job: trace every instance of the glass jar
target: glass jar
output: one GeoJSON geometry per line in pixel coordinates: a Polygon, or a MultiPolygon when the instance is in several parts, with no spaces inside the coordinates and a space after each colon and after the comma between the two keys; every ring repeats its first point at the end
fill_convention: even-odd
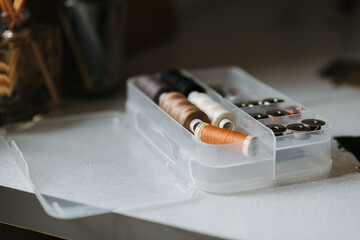
{"type": "Polygon", "coordinates": [[[30,119],[36,114],[47,112],[55,104],[59,103],[59,86],[61,74],[62,54],[60,34],[58,30],[53,28],[35,26],[30,29],[28,25],[28,21],[30,14],[25,10],[20,13],[12,15],[4,12],[1,15],[0,67],[0,126],[12,122],[30,119]]]}
{"type": "Polygon", "coordinates": [[[115,93],[120,89],[125,89],[125,82],[123,70],[124,61],[123,44],[124,40],[126,0],[61,0],[59,8],[59,17],[64,33],[65,58],[64,67],[66,75],[63,82],[65,94],[73,96],[85,96],[89,97],[98,96],[107,96],[115,93]]]}

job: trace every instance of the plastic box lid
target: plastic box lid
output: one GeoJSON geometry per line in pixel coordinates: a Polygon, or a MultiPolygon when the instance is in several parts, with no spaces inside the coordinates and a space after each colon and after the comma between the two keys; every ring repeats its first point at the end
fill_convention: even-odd
{"type": "Polygon", "coordinates": [[[18,165],[26,177],[44,209],[51,216],[64,219],[83,217],[113,211],[125,211],[137,208],[144,208],[160,204],[185,200],[190,198],[193,192],[193,188],[183,183],[159,161],[152,159],[156,158],[160,159],[164,156],[157,154],[153,147],[145,143],[141,136],[132,131],[123,113],[115,111],[106,111],[97,113],[51,119],[45,119],[38,122],[30,122],[24,125],[16,125],[5,128],[3,132],[18,165]]]}

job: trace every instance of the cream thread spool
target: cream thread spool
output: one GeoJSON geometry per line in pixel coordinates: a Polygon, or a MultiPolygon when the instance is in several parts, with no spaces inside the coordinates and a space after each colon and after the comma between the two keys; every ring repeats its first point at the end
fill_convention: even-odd
{"type": "Polygon", "coordinates": [[[205,93],[201,93],[194,91],[189,94],[188,99],[188,100],[200,109],[207,114],[210,119],[212,125],[230,130],[234,130],[236,127],[236,119],[234,115],[223,107],[222,105],[218,103],[205,93]]]}

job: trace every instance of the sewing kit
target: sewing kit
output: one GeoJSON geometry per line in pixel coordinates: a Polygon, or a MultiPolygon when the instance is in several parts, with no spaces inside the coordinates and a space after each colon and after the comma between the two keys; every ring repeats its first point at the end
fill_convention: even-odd
{"type": "Polygon", "coordinates": [[[140,75],[130,78],[127,85],[128,95],[125,113],[114,111],[43,120],[29,124],[19,129],[15,126],[9,126],[2,130],[18,164],[28,178],[45,210],[51,215],[62,218],[70,218],[94,214],[101,209],[130,209],[150,206],[189,199],[196,189],[219,194],[229,194],[322,176],[330,170],[332,164],[331,155],[331,126],[328,121],[287,96],[257,80],[237,67],[220,67],[201,70],[188,70],[170,69],[161,73],[140,75]],[[63,203],[64,199],[76,204],[63,203]],[[96,209],[91,208],[83,206],[96,206],[96,209]]]}

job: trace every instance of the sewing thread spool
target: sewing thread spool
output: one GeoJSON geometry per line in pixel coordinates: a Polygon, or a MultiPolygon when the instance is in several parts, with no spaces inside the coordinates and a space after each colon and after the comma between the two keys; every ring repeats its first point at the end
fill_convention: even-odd
{"type": "Polygon", "coordinates": [[[304,126],[309,127],[311,131],[320,130],[322,126],[324,126],[326,123],[324,121],[317,119],[305,119],[301,121],[304,126]]]}
{"type": "Polygon", "coordinates": [[[284,102],[284,101],[285,100],[281,99],[275,97],[273,98],[269,98],[263,99],[263,100],[264,105],[268,105],[284,102]]]}
{"type": "Polygon", "coordinates": [[[184,75],[177,69],[169,69],[163,72],[161,80],[166,83],[173,87],[178,91],[187,97],[190,93],[194,91],[201,92],[205,92],[204,88],[202,87],[190,78],[184,75]]]}
{"type": "Polygon", "coordinates": [[[312,128],[302,125],[304,124],[299,123],[295,123],[287,125],[287,129],[291,131],[294,137],[294,138],[299,139],[307,139],[311,136],[310,135],[306,133],[312,130],[310,129],[312,128]]]}
{"type": "Polygon", "coordinates": [[[242,143],[242,149],[234,148],[230,148],[229,150],[240,153],[248,157],[253,157],[258,153],[259,149],[259,144],[258,137],[251,135],[244,134],[239,132],[220,128],[210,125],[207,123],[199,123],[195,129],[194,135],[201,141],[205,143],[219,145],[223,145],[235,143],[242,143]]]}
{"type": "Polygon", "coordinates": [[[252,113],[254,114],[250,114],[253,118],[257,120],[261,119],[265,119],[268,118],[268,115],[263,113],[252,113]]]}
{"type": "Polygon", "coordinates": [[[194,132],[195,130],[194,128],[201,122],[211,123],[208,116],[202,111],[190,102],[189,102],[185,96],[180,93],[176,92],[168,92],[170,93],[165,93],[160,96],[159,102],[159,106],[173,118],[190,132],[194,132]]]}
{"type": "Polygon", "coordinates": [[[188,97],[188,100],[196,106],[201,110],[207,114],[210,120],[212,125],[222,128],[233,130],[236,128],[236,119],[234,115],[223,107],[223,106],[212,99],[211,97],[204,93],[195,92],[191,92],[188,97]]]}
{"type": "Polygon", "coordinates": [[[281,117],[289,114],[287,113],[289,112],[279,109],[274,109],[266,111],[266,113],[269,117],[272,123],[275,124],[281,124],[283,121],[283,119],[279,117],[281,117]]]}
{"type": "Polygon", "coordinates": [[[160,95],[167,92],[171,92],[175,90],[172,87],[158,79],[151,76],[145,75],[139,77],[136,83],[137,86],[150,98],[156,103],[158,104],[160,95]]]}
{"type": "Polygon", "coordinates": [[[287,128],[282,125],[276,124],[270,124],[265,126],[267,127],[271,130],[272,130],[275,136],[275,137],[280,136],[282,136],[287,129],[287,128]]]}

